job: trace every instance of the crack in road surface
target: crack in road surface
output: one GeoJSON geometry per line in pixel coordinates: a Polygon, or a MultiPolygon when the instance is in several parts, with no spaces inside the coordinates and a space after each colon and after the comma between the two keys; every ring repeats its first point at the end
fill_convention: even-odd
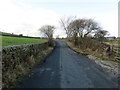
{"type": "Polygon", "coordinates": [[[55,41],[56,45],[56,47],[52,54],[47,58],[45,63],[41,66],[40,66],[34,70],[33,71],[30,77],[26,78],[19,87],[22,88],[113,88],[117,87],[117,83],[113,82],[111,78],[106,73],[102,71],[102,68],[98,66],[95,62],[82,55],[80,55],[76,53],[72,50],[64,43],[60,41],[55,41]]]}

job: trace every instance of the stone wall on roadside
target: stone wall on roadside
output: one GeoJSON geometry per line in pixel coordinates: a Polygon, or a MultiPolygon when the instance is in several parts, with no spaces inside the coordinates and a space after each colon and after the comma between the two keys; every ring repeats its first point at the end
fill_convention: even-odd
{"type": "Polygon", "coordinates": [[[32,67],[36,62],[39,62],[40,63],[47,54],[46,55],[47,51],[45,51],[49,48],[48,45],[48,43],[46,42],[44,43],[30,44],[20,45],[10,46],[2,47],[2,86],[8,88],[15,85],[12,85],[13,82],[16,82],[17,79],[19,79],[19,77],[26,74],[32,67]]]}

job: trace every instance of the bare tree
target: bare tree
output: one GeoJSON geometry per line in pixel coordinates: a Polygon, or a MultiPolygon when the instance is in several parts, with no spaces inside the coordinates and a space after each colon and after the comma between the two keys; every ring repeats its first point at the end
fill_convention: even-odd
{"type": "Polygon", "coordinates": [[[43,33],[46,37],[47,35],[49,45],[52,46],[53,42],[52,40],[54,31],[55,29],[55,27],[51,25],[45,25],[43,26],[39,29],[41,33],[43,33]]]}
{"type": "Polygon", "coordinates": [[[88,35],[93,31],[97,31],[102,29],[101,28],[98,24],[97,22],[92,19],[86,19],[86,23],[85,21],[86,24],[84,29],[86,30],[85,35],[84,33],[84,37],[88,35]]]}
{"type": "Polygon", "coordinates": [[[108,31],[104,30],[98,30],[97,32],[96,30],[94,37],[96,38],[101,42],[102,42],[107,39],[105,37],[108,33],[108,31]]]}
{"type": "Polygon", "coordinates": [[[73,16],[67,17],[63,16],[65,17],[60,18],[60,22],[59,20],[61,27],[63,27],[63,28],[66,32],[67,38],[70,37],[70,33],[71,34],[68,28],[69,25],[71,21],[72,21],[77,17],[71,17],[73,16]]]}
{"type": "Polygon", "coordinates": [[[79,37],[84,37],[88,35],[93,31],[96,31],[101,29],[101,28],[98,24],[98,23],[91,19],[77,19],[73,21],[68,25],[68,30],[71,31],[72,34],[70,35],[73,35],[73,33],[78,33],[76,35],[79,37]]]}
{"type": "Polygon", "coordinates": [[[77,19],[71,22],[70,23],[67,28],[70,33],[71,37],[73,37],[74,43],[76,45],[78,41],[78,37],[82,37],[81,38],[88,36],[92,31],[96,31],[101,29],[97,22],[93,21],[95,20],[89,19],[77,19]]]}
{"type": "Polygon", "coordinates": [[[78,36],[81,34],[79,32],[81,28],[81,20],[79,19],[77,19],[71,22],[70,23],[67,28],[70,34],[69,34],[71,38],[72,36],[72,39],[75,45],[77,45],[78,40],[78,36]]]}
{"type": "Polygon", "coordinates": [[[108,31],[104,30],[100,30],[96,31],[94,36],[97,38],[100,37],[105,37],[106,34],[107,36],[108,31]]]}
{"type": "Polygon", "coordinates": [[[69,24],[68,29],[70,32],[72,37],[76,32],[76,34],[77,36],[82,37],[83,35],[83,31],[86,25],[85,20],[86,19],[77,19],[73,21],[69,24]]]}

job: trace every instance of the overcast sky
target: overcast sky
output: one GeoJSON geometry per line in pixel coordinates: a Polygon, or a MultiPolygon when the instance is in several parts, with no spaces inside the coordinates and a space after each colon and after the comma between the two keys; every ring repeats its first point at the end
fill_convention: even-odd
{"type": "Polygon", "coordinates": [[[61,17],[65,15],[66,16],[75,16],[78,18],[91,18],[97,21],[104,30],[108,30],[110,32],[110,36],[118,36],[118,1],[120,0],[0,0],[0,31],[8,32],[10,33],[21,34],[31,36],[40,36],[40,34],[38,30],[41,26],[47,24],[54,25],[56,26],[55,35],[53,36],[57,36],[58,35],[62,37],[66,36],[64,31],[60,28],[59,23],[60,16],[61,17]]]}

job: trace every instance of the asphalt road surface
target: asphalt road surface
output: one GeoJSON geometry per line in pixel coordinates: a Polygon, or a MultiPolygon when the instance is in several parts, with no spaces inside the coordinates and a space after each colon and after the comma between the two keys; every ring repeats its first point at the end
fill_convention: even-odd
{"type": "Polygon", "coordinates": [[[26,78],[19,87],[22,88],[113,88],[117,87],[117,83],[114,82],[109,75],[104,72],[103,72],[102,68],[93,61],[82,55],[77,54],[77,53],[72,50],[64,43],[59,41],[55,41],[56,43],[56,47],[52,54],[46,59],[45,63],[34,70],[33,71],[30,76],[31,77],[26,78]]]}

